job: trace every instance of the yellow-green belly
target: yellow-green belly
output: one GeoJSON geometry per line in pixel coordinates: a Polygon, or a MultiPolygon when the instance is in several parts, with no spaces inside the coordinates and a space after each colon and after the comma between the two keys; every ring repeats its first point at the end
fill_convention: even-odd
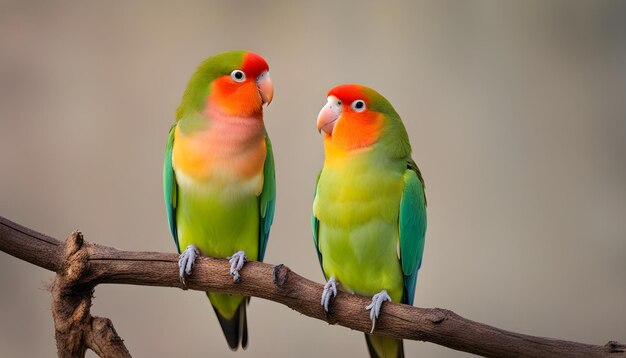
{"type": "Polygon", "coordinates": [[[177,213],[177,219],[179,242],[181,252],[190,244],[194,245],[206,256],[225,258],[240,250],[244,250],[249,259],[254,260],[258,259],[259,223],[259,205],[258,198],[252,195],[232,200],[227,200],[207,194],[189,193],[180,189],[177,213]]]}
{"type": "MultiPolygon", "coordinates": [[[[209,190],[186,190],[180,187],[177,212],[176,216],[179,239],[179,248],[182,253],[188,245],[193,244],[199,249],[202,255],[221,258],[226,258],[234,253],[243,250],[249,260],[257,260],[259,244],[259,205],[258,198],[252,194],[245,196],[231,196],[209,190]]],[[[215,308],[227,319],[233,317],[244,298],[243,296],[220,294],[208,292],[208,296],[215,308]]]]}
{"type": "Polygon", "coordinates": [[[323,259],[322,265],[327,278],[334,276],[344,290],[364,295],[371,296],[385,289],[396,303],[402,300],[403,286],[403,277],[397,254],[397,229],[387,224],[373,222],[362,226],[342,229],[320,224],[319,235],[319,244],[323,259]]]}
{"type": "Polygon", "coordinates": [[[339,168],[324,168],[319,179],[316,198],[314,204],[314,214],[319,219],[318,246],[322,256],[322,266],[327,279],[334,276],[343,290],[370,296],[386,289],[394,302],[400,302],[403,294],[403,275],[398,255],[398,245],[399,241],[398,220],[399,204],[403,188],[402,175],[391,171],[382,175],[380,171],[368,170],[366,163],[357,163],[350,166],[339,168]]]}

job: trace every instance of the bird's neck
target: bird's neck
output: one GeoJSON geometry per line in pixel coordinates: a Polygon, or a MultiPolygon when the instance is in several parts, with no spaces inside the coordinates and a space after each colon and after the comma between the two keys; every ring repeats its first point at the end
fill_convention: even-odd
{"type": "Polygon", "coordinates": [[[325,159],[324,163],[324,167],[344,166],[352,161],[372,155],[374,148],[373,144],[365,147],[353,148],[346,147],[340,143],[338,143],[329,135],[325,133],[324,142],[325,159]]]}
{"type": "Polygon", "coordinates": [[[209,105],[202,114],[208,121],[207,133],[211,138],[212,142],[220,146],[229,147],[234,150],[241,149],[247,145],[257,142],[264,137],[264,125],[262,112],[249,116],[241,116],[229,114],[219,106],[215,105],[209,105]]]}

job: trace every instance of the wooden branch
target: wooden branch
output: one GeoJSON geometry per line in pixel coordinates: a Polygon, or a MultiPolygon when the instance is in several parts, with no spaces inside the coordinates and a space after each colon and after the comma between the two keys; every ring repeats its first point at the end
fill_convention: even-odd
{"type": "MultiPolygon", "coordinates": [[[[86,346],[102,356],[130,356],[108,320],[90,316],[89,311],[93,289],[97,284],[108,283],[174,287],[180,287],[177,264],[178,254],[124,251],[85,242],[79,233],[72,234],[64,244],[0,217],[0,250],[39,266],[57,272],[53,293],[53,309],[57,334],[57,345],[68,348],[69,355],[59,347],[59,356],[82,355],[86,346]]],[[[422,308],[387,302],[376,325],[376,334],[405,339],[427,341],[458,350],[489,357],[547,357],[551,356],[586,357],[626,357],[626,346],[612,341],[600,346],[526,335],[507,331],[466,319],[449,310],[438,308],[422,308]]],[[[193,275],[187,279],[188,289],[219,292],[259,297],[281,303],[305,315],[362,332],[369,332],[371,325],[369,314],[364,308],[371,300],[367,297],[340,292],[330,305],[330,312],[326,315],[319,301],[323,286],[298,275],[285,266],[253,262],[247,263],[241,271],[241,282],[233,284],[227,260],[202,257],[196,260],[193,275]]]]}
{"type": "Polygon", "coordinates": [[[63,258],[52,287],[52,311],[55,328],[55,334],[58,356],[63,358],[84,357],[87,348],[91,349],[99,355],[105,357],[130,357],[130,354],[117,334],[110,320],[105,318],[91,316],[90,311],[94,288],[94,282],[80,282],[84,275],[89,269],[89,260],[88,253],[83,246],[84,242],[81,232],[74,231],[59,248],[63,258]]]}

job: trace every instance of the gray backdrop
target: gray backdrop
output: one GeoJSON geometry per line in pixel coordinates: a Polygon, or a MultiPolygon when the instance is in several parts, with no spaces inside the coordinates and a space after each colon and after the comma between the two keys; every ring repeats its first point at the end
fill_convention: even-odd
{"type": "MultiPolygon", "coordinates": [[[[239,48],[253,50],[267,58],[275,85],[275,100],[266,111],[266,124],[275,148],[279,203],[265,261],[285,264],[306,277],[322,282],[309,228],[313,186],[324,156],[315,121],[330,86],[355,81],[376,88],[391,101],[403,118],[412,141],[414,157],[424,174],[429,205],[427,242],[415,300],[417,306],[449,308],[466,317],[513,331],[598,344],[614,339],[626,341],[626,75],[626,3],[614,1],[500,1],[270,2],[45,2],[1,0],[0,5],[0,215],[61,239],[74,229],[82,229],[88,240],[129,250],[174,251],[162,200],[162,160],[167,132],[188,78],[200,60],[216,52],[239,48]]],[[[135,356],[231,356],[205,294],[174,289],[113,285],[98,286],[92,313],[109,317],[135,356]]],[[[56,355],[47,286],[53,274],[0,253],[0,357],[47,357],[56,355]]],[[[307,318],[278,304],[253,298],[249,311],[250,347],[239,356],[320,357],[366,355],[362,334],[307,318]]],[[[406,342],[407,356],[458,357],[466,355],[427,343],[406,342]]]]}

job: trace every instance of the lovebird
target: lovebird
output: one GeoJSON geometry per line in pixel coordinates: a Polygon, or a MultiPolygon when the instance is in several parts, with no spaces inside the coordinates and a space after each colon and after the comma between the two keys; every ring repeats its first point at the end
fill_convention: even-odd
{"type": "MultiPolygon", "coordinates": [[[[354,84],[345,84],[332,88],[327,95],[327,102],[321,110],[317,119],[317,128],[323,135],[325,157],[323,166],[316,183],[312,220],[314,242],[320,264],[327,282],[322,293],[321,303],[327,312],[330,299],[337,295],[337,287],[344,291],[373,297],[370,305],[364,308],[370,312],[373,333],[383,302],[389,301],[413,304],[417,275],[422,262],[426,228],[426,200],[422,175],[416,164],[411,158],[411,148],[406,130],[398,114],[388,100],[371,88],[354,84]]],[[[405,357],[402,340],[366,334],[366,342],[371,357],[405,357]]]]}
{"type": "MultiPolygon", "coordinates": [[[[191,275],[194,260],[199,255],[230,259],[230,273],[236,283],[240,280],[239,271],[247,260],[263,260],[274,214],[276,192],[274,162],[271,144],[263,120],[263,105],[272,102],[273,87],[267,62],[258,54],[246,51],[231,51],[212,56],[202,62],[190,79],[176,113],[176,120],[169,132],[164,160],[164,194],[170,230],[179,254],[179,275],[184,289],[186,276],[191,275]]],[[[246,306],[250,297],[206,292],[231,350],[247,347],[248,340],[246,306]]]]}

